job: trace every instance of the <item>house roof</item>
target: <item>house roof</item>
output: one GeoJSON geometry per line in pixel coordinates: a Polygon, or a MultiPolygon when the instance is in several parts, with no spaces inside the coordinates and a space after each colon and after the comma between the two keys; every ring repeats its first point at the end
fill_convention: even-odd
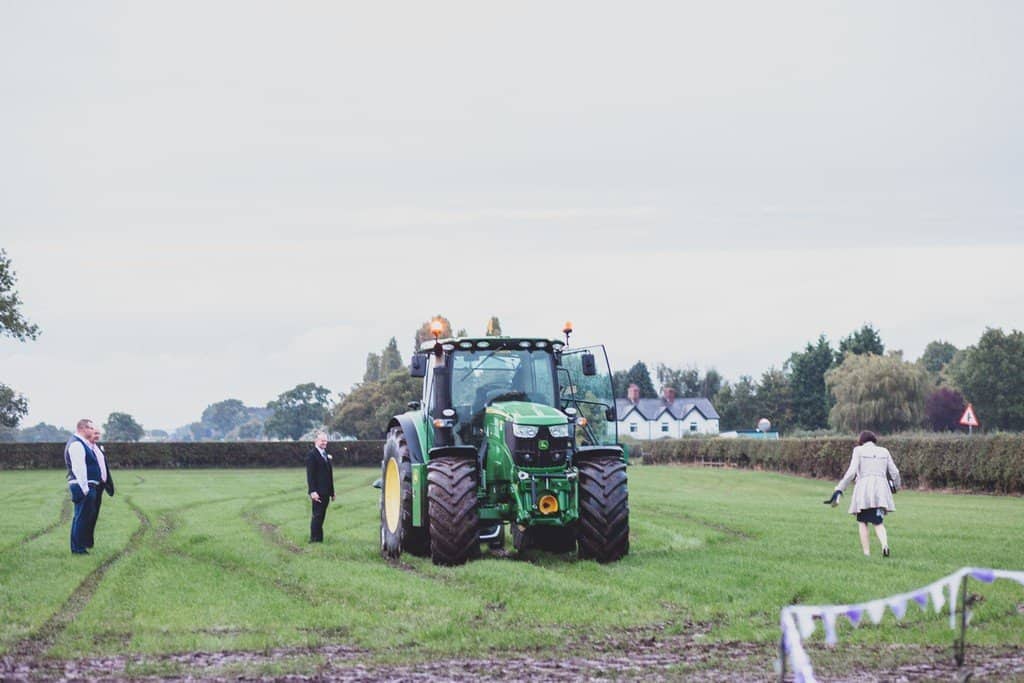
{"type": "Polygon", "coordinates": [[[625,398],[616,398],[616,413],[619,421],[623,421],[630,413],[635,411],[646,420],[651,421],[656,420],[666,412],[674,419],[681,420],[692,410],[696,410],[706,419],[720,419],[719,415],[709,400],[705,398],[692,397],[688,398],[677,398],[670,404],[659,398],[642,398],[635,404],[625,398]]]}

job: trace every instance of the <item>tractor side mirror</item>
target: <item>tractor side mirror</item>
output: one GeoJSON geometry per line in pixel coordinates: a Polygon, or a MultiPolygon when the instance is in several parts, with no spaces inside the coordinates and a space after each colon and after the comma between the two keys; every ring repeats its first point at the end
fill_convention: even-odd
{"type": "Polygon", "coordinates": [[[581,362],[582,371],[585,376],[593,376],[597,374],[597,370],[595,356],[591,353],[587,352],[582,355],[581,362]]]}
{"type": "Polygon", "coordinates": [[[410,376],[416,378],[422,378],[426,376],[427,366],[427,360],[425,356],[421,354],[415,354],[411,357],[410,368],[410,376]]]}
{"type": "Polygon", "coordinates": [[[608,422],[613,422],[617,420],[617,415],[616,410],[614,406],[608,406],[605,411],[605,417],[608,422]]]}
{"type": "Polygon", "coordinates": [[[421,409],[421,403],[418,399],[407,403],[407,407],[411,410],[415,411],[421,409]]]}

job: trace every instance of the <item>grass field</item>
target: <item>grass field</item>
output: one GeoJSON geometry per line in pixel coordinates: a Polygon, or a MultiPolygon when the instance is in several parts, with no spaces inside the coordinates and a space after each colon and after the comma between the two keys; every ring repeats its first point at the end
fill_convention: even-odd
{"type": "MultiPolygon", "coordinates": [[[[398,666],[424,661],[491,657],[510,652],[550,658],[619,646],[628,653],[632,641],[687,639],[690,644],[745,643],[753,654],[739,663],[725,649],[719,658],[702,659],[700,666],[757,668],[758,675],[770,675],[780,607],[789,604],[858,602],[916,588],[966,565],[1024,570],[1024,498],[901,492],[888,525],[893,558],[861,557],[855,524],[845,512],[822,505],[831,483],[761,472],[664,466],[630,468],[631,555],[609,567],[541,553],[522,560],[507,552],[457,568],[440,568],[408,555],[395,567],[379,558],[377,491],[369,486],[378,473],[369,469],[338,470],[339,501],[329,511],[324,545],[306,545],[309,513],[302,470],[121,471],[117,497],[105,499],[92,555],[69,555],[66,492],[60,471],[0,472],[0,653],[30,661],[92,657],[131,657],[128,674],[188,672],[195,663],[167,657],[173,653],[234,651],[268,652],[285,648],[289,654],[258,662],[224,660],[223,670],[260,674],[305,671],[323,666],[324,651],[340,653],[354,666],[398,666]]],[[[824,652],[819,628],[815,664],[839,672],[886,644],[893,662],[950,646],[948,619],[913,609],[900,625],[889,614],[880,626],[842,627],[839,648],[824,652]]],[[[973,588],[985,596],[970,628],[971,645],[1018,648],[1024,645],[1024,588],[1006,581],[973,588]]]]}

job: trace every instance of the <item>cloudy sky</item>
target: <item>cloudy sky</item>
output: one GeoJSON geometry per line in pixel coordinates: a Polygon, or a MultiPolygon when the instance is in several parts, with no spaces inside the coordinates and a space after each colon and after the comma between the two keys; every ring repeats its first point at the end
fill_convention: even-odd
{"type": "Polygon", "coordinates": [[[1024,329],[1024,92],[1020,79],[1024,6],[1014,2],[814,2],[800,3],[187,3],[3,3],[0,7],[0,242],[15,263],[25,312],[44,332],[35,343],[0,339],[0,378],[30,399],[29,425],[130,411],[148,428],[171,428],[197,419],[206,404],[232,396],[259,406],[299,382],[314,381],[341,392],[360,379],[366,355],[395,335],[407,356],[415,327],[436,312],[477,334],[497,314],[507,334],[556,336],[566,317],[576,322],[578,343],[606,343],[617,368],[639,359],[758,375],[821,333],[836,340],[869,320],[912,360],[934,338],[968,346],[989,326],[1024,329]]]}

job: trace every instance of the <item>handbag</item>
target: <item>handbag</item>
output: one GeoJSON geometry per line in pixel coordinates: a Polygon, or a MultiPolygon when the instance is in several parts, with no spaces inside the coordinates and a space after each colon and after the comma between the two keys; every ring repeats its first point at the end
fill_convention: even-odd
{"type": "Polygon", "coordinates": [[[895,494],[898,490],[897,486],[893,479],[887,476],[887,480],[891,493],[895,494]]]}

